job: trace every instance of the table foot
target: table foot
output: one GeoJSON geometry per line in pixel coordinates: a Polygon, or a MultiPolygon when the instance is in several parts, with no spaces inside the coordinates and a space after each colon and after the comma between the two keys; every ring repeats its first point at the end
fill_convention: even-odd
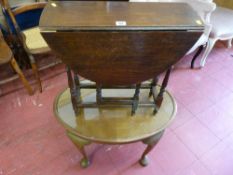
{"type": "Polygon", "coordinates": [[[82,158],[80,162],[80,166],[83,168],[87,168],[90,164],[90,161],[86,158],[82,158]]]}
{"type": "Polygon", "coordinates": [[[145,144],[147,144],[147,146],[141,157],[141,160],[140,158],[139,163],[143,166],[147,166],[149,164],[149,160],[147,156],[148,153],[151,152],[151,151],[156,145],[158,143],[164,132],[164,130],[160,132],[142,141],[145,144]]]}
{"type": "Polygon", "coordinates": [[[86,168],[90,165],[90,161],[89,161],[88,157],[84,148],[85,146],[90,144],[91,142],[87,140],[81,138],[74,134],[69,131],[67,131],[67,135],[70,139],[75,145],[83,156],[83,157],[80,162],[81,167],[86,168]]]}
{"type": "Polygon", "coordinates": [[[143,156],[139,161],[140,165],[143,166],[147,166],[149,163],[149,158],[147,156],[143,156]]]}

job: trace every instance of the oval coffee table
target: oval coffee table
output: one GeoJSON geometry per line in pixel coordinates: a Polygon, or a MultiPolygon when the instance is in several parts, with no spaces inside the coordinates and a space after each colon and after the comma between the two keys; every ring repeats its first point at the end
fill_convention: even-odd
{"type": "MultiPolygon", "coordinates": [[[[84,148],[87,145],[93,142],[109,144],[123,144],[141,141],[147,145],[147,147],[143,153],[139,161],[142,166],[146,166],[148,163],[148,159],[146,155],[153,149],[163,135],[164,131],[175,116],[177,107],[174,98],[165,90],[163,103],[155,116],[152,115],[153,111],[153,108],[147,108],[139,107],[137,113],[133,116],[131,116],[131,108],[126,106],[115,108],[83,108],[78,116],[75,116],[72,106],[69,89],[64,89],[56,98],[54,104],[54,112],[56,117],[66,130],[67,135],[80,151],[83,157],[80,163],[83,168],[87,167],[90,163],[84,148]]],[[[121,90],[112,89],[110,90],[103,90],[103,96],[131,96],[134,94],[134,90],[125,89],[121,90]]],[[[96,100],[96,94],[95,90],[82,90],[82,101],[89,102],[96,100]]],[[[148,98],[149,90],[142,90],[139,97],[141,101],[153,100],[148,98]]]]}

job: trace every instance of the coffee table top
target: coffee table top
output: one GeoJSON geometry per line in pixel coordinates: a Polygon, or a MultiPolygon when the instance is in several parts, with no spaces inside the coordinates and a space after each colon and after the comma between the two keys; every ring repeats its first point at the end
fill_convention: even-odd
{"type": "MultiPolygon", "coordinates": [[[[166,91],[164,94],[164,99],[162,104],[157,114],[154,117],[152,114],[153,108],[145,108],[139,107],[136,112],[135,116],[131,116],[131,106],[128,108],[123,107],[121,108],[86,108],[81,111],[80,115],[76,117],[73,110],[70,98],[70,92],[68,88],[59,94],[55,100],[54,105],[54,112],[56,117],[59,121],[66,129],[80,137],[88,140],[103,143],[128,143],[137,141],[145,139],[158,133],[163,130],[168,126],[175,116],[177,107],[174,98],[166,91]]],[[[133,96],[134,90],[114,90],[103,90],[103,96],[133,96]]],[[[82,90],[82,99],[86,102],[90,101],[94,101],[96,94],[94,90],[82,90]]],[[[144,101],[148,100],[149,90],[141,90],[140,96],[140,100],[144,101]]]]}

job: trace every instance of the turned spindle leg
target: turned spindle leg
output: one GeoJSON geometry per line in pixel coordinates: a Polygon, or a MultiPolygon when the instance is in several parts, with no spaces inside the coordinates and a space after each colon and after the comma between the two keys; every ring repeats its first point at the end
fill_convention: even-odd
{"type": "Polygon", "coordinates": [[[81,87],[79,86],[81,86],[79,78],[79,77],[75,72],[74,77],[75,87],[74,88],[76,92],[76,100],[78,104],[80,104],[82,100],[81,99],[81,87]]]}
{"type": "Polygon", "coordinates": [[[76,86],[74,83],[73,78],[70,67],[68,66],[67,65],[66,69],[68,80],[68,84],[70,89],[71,99],[73,109],[76,115],[77,116],[79,112],[78,108],[77,93],[75,86],[76,86]]]}
{"type": "Polygon", "coordinates": [[[158,77],[155,77],[154,79],[153,77],[150,88],[149,96],[150,98],[153,94],[153,88],[155,88],[157,86],[159,78],[158,80],[158,77]]]}
{"type": "Polygon", "coordinates": [[[166,73],[164,79],[162,83],[162,85],[160,89],[159,94],[158,94],[156,98],[155,96],[155,87],[152,88],[152,93],[154,98],[155,106],[153,114],[155,115],[160,107],[162,103],[163,99],[163,95],[165,91],[165,89],[168,83],[171,70],[171,68],[169,68],[166,73]]]}
{"type": "Polygon", "coordinates": [[[86,168],[90,165],[90,162],[84,148],[85,146],[91,144],[91,142],[87,140],[85,140],[77,136],[69,131],[65,132],[67,133],[67,135],[70,139],[75,145],[78,149],[82,155],[83,157],[80,162],[81,167],[86,168]]]}
{"type": "Polygon", "coordinates": [[[101,104],[102,100],[102,89],[101,85],[96,85],[96,100],[97,104],[101,104]]]}
{"type": "Polygon", "coordinates": [[[138,109],[139,96],[141,84],[137,84],[136,86],[135,93],[133,99],[132,108],[131,115],[134,115],[136,111],[137,107],[138,109]]]}
{"type": "Polygon", "coordinates": [[[164,130],[156,134],[155,135],[148,138],[142,141],[143,143],[147,145],[147,146],[140,159],[139,162],[142,166],[147,166],[149,164],[149,160],[147,156],[147,155],[156,145],[158,143],[164,132],[164,130]]]}

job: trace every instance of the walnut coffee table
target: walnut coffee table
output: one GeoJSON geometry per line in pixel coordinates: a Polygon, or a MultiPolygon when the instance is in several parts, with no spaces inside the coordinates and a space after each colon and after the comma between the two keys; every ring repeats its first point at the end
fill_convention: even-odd
{"type": "MultiPolygon", "coordinates": [[[[156,115],[152,116],[152,108],[139,108],[137,113],[133,116],[131,116],[131,108],[126,106],[110,108],[83,108],[78,117],[76,117],[72,106],[69,88],[67,88],[56,97],[54,104],[54,112],[56,117],[66,130],[67,135],[79,150],[83,157],[80,162],[81,166],[85,168],[91,163],[85,151],[84,147],[92,143],[93,142],[109,144],[124,144],[141,141],[148,146],[144,151],[139,161],[142,166],[146,166],[148,162],[147,154],[151,151],[158,142],[166,129],[175,116],[177,107],[174,99],[169,92],[165,91],[164,95],[164,99],[160,108],[156,115]]],[[[104,96],[117,96],[121,95],[126,96],[131,96],[135,92],[131,89],[118,90],[112,89],[103,91],[104,96]]],[[[82,95],[82,101],[89,102],[95,100],[96,94],[96,90],[83,90],[82,95]]],[[[140,100],[145,101],[151,100],[153,99],[148,97],[149,90],[142,90],[140,94],[140,100]]]]}

